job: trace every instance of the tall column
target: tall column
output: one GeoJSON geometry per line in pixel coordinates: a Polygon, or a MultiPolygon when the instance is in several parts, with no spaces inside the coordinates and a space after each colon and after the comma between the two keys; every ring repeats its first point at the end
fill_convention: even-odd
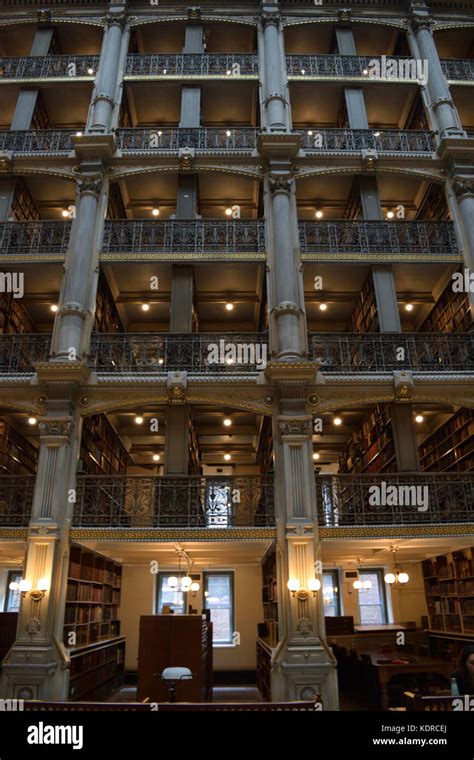
{"type": "Polygon", "coordinates": [[[413,407],[411,403],[401,402],[390,404],[390,413],[397,465],[397,472],[403,472],[418,471],[420,467],[419,454],[414,423],[414,418],[413,407]]]}
{"type": "Polygon", "coordinates": [[[120,12],[108,15],[102,44],[99,67],[96,79],[86,133],[101,133],[110,132],[114,115],[119,102],[120,84],[119,80],[123,67],[127,52],[129,32],[125,13],[120,12]]]}
{"type": "Polygon", "coordinates": [[[300,262],[295,189],[294,178],[288,173],[273,173],[265,182],[265,205],[267,228],[267,236],[269,291],[269,302],[271,325],[272,352],[277,354],[279,360],[290,361],[301,359],[307,349],[307,330],[304,306],[304,295],[302,279],[302,267],[300,262]]]}
{"type": "Polygon", "coordinates": [[[40,579],[46,579],[48,586],[44,597],[35,599],[33,594],[27,593],[21,603],[16,640],[3,664],[1,691],[3,697],[22,699],[67,700],[68,692],[69,659],[62,641],[67,584],[69,547],[68,538],[75,497],[75,477],[80,431],[80,417],[74,409],[73,399],[78,386],[69,382],[60,382],[58,387],[50,384],[46,412],[39,422],[41,440],[31,519],[28,531],[26,563],[23,576],[32,583],[32,591],[36,588],[40,579]]]}
{"type": "Polygon", "coordinates": [[[304,384],[295,384],[290,391],[283,382],[281,386],[282,394],[297,396],[282,401],[281,413],[275,420],[275,437],[278,441],[275,463],[275,493],[277,509],[278,541],[277,559],[279,588],[279,619],[281,623],[280,640],[284,642],[276,657],[272,671],[272,697],[275,701],[310,699],[318,694],[322,696],[325,709],[337,709],[337,682],[334,658],[325,641],[324,614],[322,595],[322,564],[320,558],[320,542],[316,515],[314,472],[312,456],[312,418],[304,410],[304,384]],[[289,578],[299,580],[300,590],[293,595],[287,588],[289,578]],[[309,588],[309,580],[320,580],[321,589],[314,593],[309,588]]]}
{"type": "Polygon", "coordinates": [[[414,39],[409,33],[408,40],[414,57],[426,61],[428,75],[425,89],[432,122],[437,127],[441,138],[452,136],[465,136],[457,110],[452,99],[448,85],[442,69],[432,29],[433,22],[427,8],[419,8],[412,4],[410,16],[412,29],[414,33],[414,39]]]}
{"type": "MultiPolygon", "coordinates": [[[[474,276],[474,168],[471,164],[469,174],[464,174],[458,171],[454,170],[451,178],[448,183],[448,192],[451,188],[454,198],[453,209],[460,223],[462,238],[462,247],[464,264],[464,268],[468,270],[470,276],[474,276]]],[[[470,310],[474,322],[474,294],[469,286],[467,293],[470,301],[470,310]]]]}
{"type": "Polygon", "coordinates": [[[107,193],[106,188],[103,184],[103,176],[100,172],[101,164],[94,164],[86,168],[95,168],[95,173],[83,174],[78,183],[76,198],[76,217],[73,221],[69,249],[66,256],[65,268],[52,340],[52,348],[53,362],[79,361],[86,351],[95,303],[95,271],[98,267],[99,241],[102,235],[107,193]]]}
{"type": "Polygon", "coordinates": [[[286,69],[283,28],[277,5],[264,5],[258,35],[259,45],[261,87],[261,108],[262,126],[268,131],[291,131],[291,120],[286,69]]]}

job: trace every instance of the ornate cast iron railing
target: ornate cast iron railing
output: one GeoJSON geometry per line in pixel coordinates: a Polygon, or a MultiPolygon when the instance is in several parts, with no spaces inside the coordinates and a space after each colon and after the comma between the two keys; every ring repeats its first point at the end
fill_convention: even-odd
{"type": "Polygon", "coordinates": [[[393,526],[410,526],[435,524],[472,523],[474,519],[474,474],[466,473],[408,473],[400,474],[389,473],[385,474],[331,475],[316,475],[317,518],[320,526],[332,527],[363,526],[370,527],[378,525],[393,526]]]}
{"type": "Polygon", "coordinates": [[[192,334],[148,333],[109,334],[95,333],[92,337],[89,363],[97,372],[118,373],[163,373],[180,370],[194,373],[231,375],[260,372],[265,368],[268,358],[268,335],[264,333],[239,333],[217,334],[208,333],[192,334]]]}
{"type": "Polygon", "coordinates": [[[443,72],[448,80],[455,80],[468,81],[472,82],[474,79],[474,59],[445,59],[441,61],[443,72]]]}
{"type": "Polygon", "coordinates": [[[254,476],[214,476],[210,477],[192,476],[79,476],[77,482],[77,498],[74,514],[74,525],[84,527],[141,528],[152,527],[177,528],[194,527],[198,528],[253,527],[273,526],[275,522],[273,476],[269,475],[254,476]]]}
{"type": "Polygon", "coordinates": [[[221,153],[228,151],[242,151],[247,153],[253,151],[256,147],[258,130],[251,128],[162,128],[121,129],[117,131],[117,147],[125,153],[133,152],[154,154],[164,152],[175,152],[182,148],[192,148],[200,151],[221,153]]]}
{"type": "Polygon", "coordinates": [[[429,131],[417,130],[387,130],[325,129],[315,129],[303,133],[302,147],[307,153],[336,152],[358,152],[362,150],[375,150],[381,153],[432,153],[435,149],[433,134],[429,131]]]}
{"type": "Polygon", "coordinates": [[[134,254],[165,253],[183,253],[198,254],[202,252],[231,253],[265,252],[265,229],[263,220],[225,220],[205,219],[207,220],[183,221],[179,220],[161,221],[140,220],[136,221],[106,221],[102,252],[109,254],[125,253],[134,254]]]}
{"type": "Polygon", "coordinates": [[[99,56],[89,55],[47,55],[45,56],[13,57],[0,58],[0,79],[20,79],[66,78],[73,81],[79,77],[95,77],[99,63],[99,56]]]}
{"type": "Polygon", "coordinates": [[[422,258],[428,256],[457,256],[461,257],[457,242],[453,224],[449,222],[411,221],[335,221],[322,222],[299,221],[300,242],[301,252],[306,253],[328,254],[343,259],[345,254],[368,254],[409,255],[422,258]]]}
{"type": "Polygon", "coordinates": [[[34,372],[34,362],[46,362],[49,358],[51,334],[4,334],[0,336],[0,375],[7,374],[17,374],[30,373],[34,372]]]}
{"type": "Polygon", "coordinates": [[[474,371],[474,334],[424,333],[310,333],[309,338],[310,357],[319,365],[322,371],[330,374],[379,373],[407,370],[426,373],[454,372],[459,373],[474,371]]]}
{"type": "Polygon", "coordinates": [[[397,62],[393,68],[393,74],[385,69],[382,58],[378,56],[360,56],[327,54],[313,55],[286,55],[288,77],[324,77],[340,79],[353,77],[389,81],[393,81],[408,78],[415,67],[416,61],[409,58],[397,56],[390,56],[390,60],[397,62]],[[373,65],[374,60],[380,64],[378,69],[373,65]],[[376,70],[381,76],[375,76],[376,70]],[[395,72],[399,74],[399,78],[395,76],[395,72]]]}
{"type": "Polygon", "coordinates": [[[236,53],[234,54],[134,54],[127,57],[125,74],[126,78],[181,76],[199,77],[204,76],[217,77],[227,76],[231,79],[236,77],[249,76],[258,76],[258,56],[254,54],[244,54],[236,53]]]}
{"type": "Polygon", "coordinates": [[[5,151],[12,151],[18,153],[43,153],[50,154],[70,152],[74,148],[72,138],[76,131],[67,129],[61,130],[47,129],[49,130],[24,130],[0,131],[0,150],[5,151]]]}
{"type": "Polygon", "coordinates": [[[24,256],[65,256],[69,240],[71,226],[71,222],[41,221],[29,221],[25,222],[10,222],[0,223],[0,254],[11,256],[19,255],[24,256]]]}
{"type": "Polygon", "coordinates": [[[0,475],[0,527],[22,527],[27,526],[30,518],[35,480],[35,475],[0,475]]]}

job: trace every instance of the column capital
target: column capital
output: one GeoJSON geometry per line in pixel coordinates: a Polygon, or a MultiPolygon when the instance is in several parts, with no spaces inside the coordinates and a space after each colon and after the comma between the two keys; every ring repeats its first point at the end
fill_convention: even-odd
{"type": "Polygon", "coordinates": [[[287,194],[291,194],[293,187],[293,178],[288,175],[281,176],[275,175],[269,175],[269,186],[270,192],[274,195],[280,193],[287,194]]]}
{"type": "Polygon", "coordinates": [[[467,197],[474,197],[474,176],[459,176],[454,178],[453,183],[453,190],[458,200],[461,200],[467,197]]]}
{"type": "Polygon", "coordinates": [[[309,414],[302,416],[278,416],[278,427],[282,440],[288,439],[299,440],[305,438],[311,437],[312,433],[312,418],[309,414]]]}
{"type": "Polygon", "coordinates": [[[352,11],[349,7],[348,9],[339,9],[337,13],[338,21],[338,27],[351,27],[352,21],[352,11]]]}
{"type": "Polygon", "coordinates": [[[102,176],[97,176],[93,177],[84,177],[78,180],[78,185],[80,194],[83,195],[89,194],[99,198],[103,183],[102,176]]]}
{"type": "Polygon", "coordinates": [[[413,30],[417,33],[422,30],[427,30],[431,32],[433,25],[433,19],[427,9],[416,8],[412,7],[410,11],[410,20],[413,30]]]}
{"type": "Polygon", "coordinates": [[[267,10],[263,10],[261,16],[261,22],[263,29],[269,26],[274,25],[278,31],[281,27],[281,16],[279,11],[271,12],[267,10]]]}
{"type": "Polygon", "coordinates": [[[109,14],[103,18],[104,24],[107,29],[108,29],[115,25],[119,26],[122,31],[125,27],[127,23],[128,19],[126,12],[122,11],[123,12],[112,14],[114,13],[109,14]]]}
{"type": "Polygon", "coordinates": [[[63,445],[69,443],[74,427],[73,420],[70,418],[62,418],[58,419],[46,418],[39,421],[39,431],[42,438],[48,438],[47,443],[61,444],[63,445]]]}
{"type": "Polygon", "coordinates": [[[188,23],[193,24],[202,24],[201,11],[201,7],[188,7],[187,12],[187,19],[188,23]]]}

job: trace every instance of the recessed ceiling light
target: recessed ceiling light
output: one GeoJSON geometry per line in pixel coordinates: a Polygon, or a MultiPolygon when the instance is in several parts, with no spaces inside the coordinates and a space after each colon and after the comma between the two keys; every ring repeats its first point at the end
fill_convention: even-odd
{"type": "Polygon", "coordinates": [[[232,214],[232,208],[228,207],[225,210],[226,217],[227,216],[231,216],[232,214]]]}
{"type": "Polygon", "coordinates": [[[223,426],[230,427],[232,424],[232,420],[229,418],[225,418],[223,424],[225,425],[223,426]]]}
{"type": "Polygon", "coordinates": [[[135,417],[135,423],[139,425],[143,424],[144,418],[141,416],[139,415],[135,417]]]}
{"type": "Polygon", "coordinates": [[[158,360],[158,364],[161,365],[164,363],[164,359],[163,358],[159,358],[158,360]]]}
{"type": "Polygon", "coordinates": [[[374,137],[379,137],[381,133],[379,132],[381,131],[376,131],[373,133],[374,137]]]}
{"type": "Polygon", "coordinates": [[[225,307],[227,311],[231,311],[235,308],[234,307],[233,303],[228,302],[225,307]]]}
{"type": "Polygon", "coordinates": [[[230,137],[232,133],[231,134],[231,130],[227,129],[226,132],[226,136],[229,137],[230,137]]]}
{"type": "Polygon", "coordinates": [[[159,216],[160,212],[159,208],[155,207],[152,210],[152,215],[156,217],[157,216],[159,216]]]}
{"type": "Polygon", "coordinates": [[[327,309],[327,304],[325,303],[320,303],[319,305],[319,309],[322,311],[326,311],[327,309]]]}
{"type": "Polygon", "coordinates": [[[143,303],[141,309],[146,312],[150,310],[150,305],[147,303],[143,303]]]}
{"type": "Polygon", "coordinates": [[[320,456],[320,454],[316,452],[314,452],[313,455],[313,460],[319,460],[320,456]]]}
{"type": "Polygon", "coordinates": [[[234,364],[234,360],[230,357],[226,359],[226,364],[229,365],[230,365],[234,364]]]}
{"type": "Polygon", "coordinates": [[[321,219],[323,216],[323,211],[319,210],[316,210],[315,215],[316,218],[321,219]]]}
{"type": "Polygon", "coordinates": [[[163,133],[162,130],[158,130],[158,133],[157,133],[159,137],[161,137],[163,133]]]}
{"type": "Polygon", "coordinates": [[[224,455],[224,459],[225,461],[229,461],[231,459],[231,455],[227,453],[227,454],[224,455]]]}
{"type": "Polygon", "coordinates": [[[306,72],[305,73],[305,69],[301,69],[301,75],[302,75],[304,76],[306,72]]]}
{"type": "Polygon", "coordinates": [[[55,313],[58,311],[58,305],[54,304],[53,303],[50,307],[50,310],[55,313]]]}
{"type": "Polygon", "coordinates": [[[76,133],[76,137],[81,137],[83,134],[83,132],[81,131],[77,131],[76,133]]]}
{"type": "Polygon", "coordinates": [[[391,211],[388,211],[386,215],[388,219],[393,219],[394,217],[394,212],[390,210],[391,211]]]}
{"type": "Polygon", "coordinates": [[[30,416],[28,419],[28,423],[33,426],[37,424],[37,419],[34,417],[30,416]]]}
{"type": "Polygon", "coordinates": [[[405,304],[405,310],[409,312],[411,312],[413,309],[414,308],[412,303],[409,303],[405,304]]]}
{"type": "Polygon", "coordinates": [[[160,459],[160,455],[158,454],[154,454],[153,457],[153,461],[159,461],[160,459]]]}
{"type": "Polygon", "coordinates": [[[333,420],[333,424],[337,426],[340,426],[342,423],[342,419],[339,417],[335,417],[333,420]]]}
{"type": "Polygon", "coordinates": [[[68,209],[64,209],[61,211],[61,215],[65,218],[69,217],[69,213],[70,213],[68,209]]]}
{"type": "Polygon", "coordinates": [[[415,417],[415,421],[418,423],[420,423],[424,422],[424,416],[420,414],[417,414],[415,417]]]}
{"type": "Polygon", "coordinates": [[[312,136],[313,135],[313,131],[312,130],[308,130],[307,133],[308,136],[312,136]]]}
{"type": "Polygon", "coordinates": [[[231,70],[227,70],[226,74],[228,75],[226,76],[230,76],[231,74],[231,70]]]}
{"type": "Polygon", "coordinates": [[[93,75],[94,74],[94,70],[93,68],[89,68],[88,67],[87,72],[89,75],[93,75]]]}
{"type": "Polygon", "coordinates": [[[364,76],[367,76],[368,74],[368,69],[364,68],[362,72],[364,76]]]}

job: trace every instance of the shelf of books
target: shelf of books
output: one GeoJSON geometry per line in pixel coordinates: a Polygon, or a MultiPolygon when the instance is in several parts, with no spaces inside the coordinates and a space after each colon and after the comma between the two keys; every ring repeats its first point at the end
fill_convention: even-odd
{"type": "Polygon", "coordinates": [[[352,435],[347,444],[343,455],[340,460],[340,473],[369,473],[388,472],[396,469],[395,449],[391,422],[388,405],[376,405],[373,411],[364,420],[360,428],[352,435]]]}
{"type": "Polygon", "coordinates": [[[474,419],[472,409],[460,409],[446,421],[442,423],[429,435],[423,441],[419,447],[421,469],[425,471],[434,470],[438,472],[451,470],[460,471],[472,470],[474,466],[474,419]]]}
{"type": "Polygon", "coordinates": [[[120,625],[119,614],[122,568],[119,564],[110,559],[78,545],[71,545],[63,637],[64,644],[68,648],[71,659],[69,699],[74,700],[84,699],[97,700],[105,698],[119,688],[123,680],[125,640],[120,635],[120,625]]]}
{"type": "Polygon", "coordinates": [[[455,551],[451,553],[423,561],[422,566],[429,620],[429,627],[431,632],[445,632],[459,634],[474,635],[474,548],[470,547],[461,551],[455,551]]]}

